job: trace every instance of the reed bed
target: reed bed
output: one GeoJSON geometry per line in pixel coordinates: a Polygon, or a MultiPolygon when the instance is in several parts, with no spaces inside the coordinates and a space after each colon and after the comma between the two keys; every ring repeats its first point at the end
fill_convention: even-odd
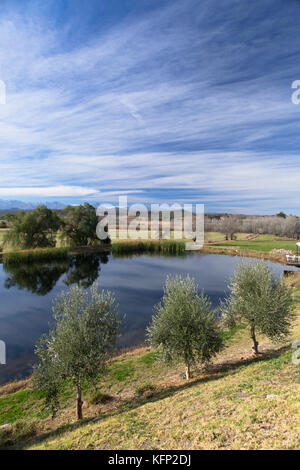
{"type": "Polygon", "coordinates": [[[158,253],[166,255],[179,255],[185,253],[185,243],[182,241],[132,241],[126,242],[116,242],[112,243],[111,247],[111,251],[113,255],[125,255],[129,254],[152,253],[158,253]]]}
{"type": "Polygon", "coordinates": [[[30,251],[18,252],[13,252],[7,253],[3,255],[3,266],[14,265],[29,264],[29,263],[41,261],[48,261],[64,259],[68,258],[69,250],[66,248],[51,248],[53,249],[34,250],[30,251]]]}

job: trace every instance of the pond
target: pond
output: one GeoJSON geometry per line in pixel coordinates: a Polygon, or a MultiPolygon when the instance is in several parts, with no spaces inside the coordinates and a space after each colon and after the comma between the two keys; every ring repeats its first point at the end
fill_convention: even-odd
{"type": "MultiPolygon", "coordinates": [[[[87,254],[72,257],[68,260],[43,264],[32,264],[6,268],[0,265],[0,339],[5,341],[7,349],[7,365],[0,365],[0,383],[25,376],[31,373],[35,358],[33,352],[35,344],[40,335],[48,331],[52,316],[52,302],[61,290],[80,281],[87,288],[97,281],[100,287],[114,291],[120,307],[120,313],[127,315],[118,344],[119,348],[137,345],[145,340],[145,328],[151,319],[153,307],[161,298],[165,279],[168,274],[189,274],[196,279],[199,285],[211,299],[215,307],[225,295],[228,278],[242,258],[220,255],[190,253],[184,256],[167,257],[142,255],[130,257],[116,258],[106,254],[87,254]]],[[[285,266],[270,262],[266,262],[277,276],[283,273],[285,266]]],[[[250,263],[253,259],[245,258],[250,263]]]]}

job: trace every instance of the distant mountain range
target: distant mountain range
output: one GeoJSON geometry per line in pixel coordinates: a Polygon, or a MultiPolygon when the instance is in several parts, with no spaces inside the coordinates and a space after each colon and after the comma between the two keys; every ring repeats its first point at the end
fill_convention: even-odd
{"type": "Polygon", "coordinates": [[[0,199],[0,209],[1,211],[6,210],[31,210],[35,208],[40,205],[46,205],[48,208],[53,209],[63,209],[66,205],[56,201],[52,202],[47,202],[29,203],[17,200],[4,200],[0,199]]]}

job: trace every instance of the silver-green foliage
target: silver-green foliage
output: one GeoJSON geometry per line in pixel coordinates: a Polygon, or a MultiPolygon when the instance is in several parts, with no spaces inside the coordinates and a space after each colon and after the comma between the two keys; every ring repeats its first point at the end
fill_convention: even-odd
{"type": "Polygon", "coordinates": [[[40,361],[34,375],[35,386],[45,393],[47,404],[55,411],[58,405],[59,394],[67,379],[77,388],[77,408],[78,418],[82,417],[81,404],[81,389],[84,381],[95,381],[99,375],[104,369],[111,351],[115,344],[120,324],[118,306],[112,293],[99,290],[96,284],[91,287],[90,291],[85,290],[82,286],[74,286],[60,294],[55,301],[53,306],[55,325],[48,335],[43,335],[35,349],[40,361]]]}
{"type": "Polygon", "coordinates": [[[221,309],[225,324],[230,328],[243,321],[251,325],[251,335],[254,342],[254,349],[257,353],[257,348],[255,334],[255,329],[257,329],[263,334],[276,341],[282,340],[289,334],[294,316],[292,301],[292,294],[291,290],[285,282],[283,278],[276,278],[272,273],[264,261],[260,261],[253,263],[249,263],[243,261],[237,268],[232,279],[230,279],[230,295],[221,304],[221,309]]]}
{"type": "Polygon", "coordinates": [[[190,371],[190,365],[195,362],[206,363],[216,354],[220,351],[223,345],[221,334],[217,324],[215,312],[209,299],[205,296],[203,292],[199,294],[198,287],[193,279],[188,276],[184,278],[180,276],[172,278],[168,277],[165,285],[163,298],[159,304],[155,306],[151,325],[147,328],[147,335],[150,342],[154,347],[160,346],[162,356],[166,361],[181,360],[186,364],[186,375],[189,379],[190,371]]]}

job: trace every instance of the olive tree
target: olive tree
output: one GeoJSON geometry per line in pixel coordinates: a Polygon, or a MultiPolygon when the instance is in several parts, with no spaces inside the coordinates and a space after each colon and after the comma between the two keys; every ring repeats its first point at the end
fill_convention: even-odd
{"type": "Polygon", "coordinates": [[[181,360],[184,362],[186,369],[186,379],[190,378],[190,366],[197,361],[203,363],[207,363],[214,355],[220,351],[223,345],[221,333],[217,325],[215,313],[209,300],[203,293],[198,294],[198,287],[193,279],[188,276],[184,278],[179,275],[173,278],[167,277],[163,296],[161,302],[154,307],[154,313],[151,324],[147,329],[147,334],[150,344],[155,347],[161,347],[162,356],[166,361],[181,360]]]}
{"type": "Polygon", "coordinates": [[[258,348],[258,342],[256,336],[257,331],[275,341],[281,341],[289,334],[294,315],[291,290],[285,282],[283,278],[278,278],[273,275],[264,261],[260,261],[248,264],[244,260],[237,268],[231,281],[229,286],[230,290],[230,294],[221,304],[221,310],[224,320],[224,324],[231,328],[238,323],[247,323],[250,327],[250,333],[253,343],[253,349],[256,355],[259,353],[258,348]]]}
{"type": "Polygon", "coordinates": [[[110,353],[115,344],[120,324],[118,312],[118,306],[112,293],[99,290],[95,283],[88,292],[80,285],[74,286],[60,294],[56,299],[53,306],[55,324],[48,335],[43,335],[36,347],[36,353],[40,361],[34,373],[35,388],[45,393],[46,402],[52,409],[54,414],[59,402],[59,394],[65,381],[69,380],[77,390],[77,418],[82,420],[82,387],[85,382],[95,382],[99,375],[105,368],[110,353]]]}

